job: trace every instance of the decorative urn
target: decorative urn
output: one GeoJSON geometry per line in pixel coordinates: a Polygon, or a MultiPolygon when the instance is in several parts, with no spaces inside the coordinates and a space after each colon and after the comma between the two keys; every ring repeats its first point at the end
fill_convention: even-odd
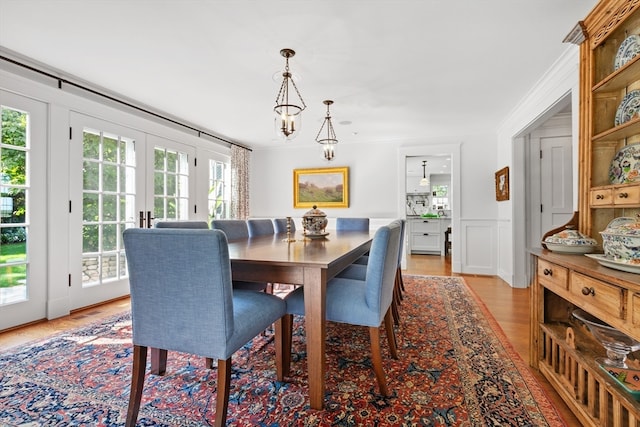
{"type": "Polygon", "coordinates": [[[603,238],[603,248],[606,256],[611,257],[616,260],[627,261],[634,263],[640,263],[640,223],[636,218],[628,217],[619,217],[612,220],[604,231],[600,232],[603,238]]]}
{"type": "Polygon", "coordinates": [[[327,225],[328,221],[324,212],[318,209],[316,205],[313,205],[313,208],[305,213],[303,217],[302,224],[306,235],[317,235],[317,236],[326,234],[324,232],[327,225]]]}

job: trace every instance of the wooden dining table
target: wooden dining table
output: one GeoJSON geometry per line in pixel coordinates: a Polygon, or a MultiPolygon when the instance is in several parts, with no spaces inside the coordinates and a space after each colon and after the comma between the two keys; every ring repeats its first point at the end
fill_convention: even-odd
{"type": "Polygon", "coordinates": [[[326,283],[370,249],[372,238],[371,232],[350,231],[346,232],[327,230],[328,234],[324,239],[310,239],[299,232],[290,234],[295,241],[288,243],[286,233],[256,237],[248,239],[229,241],[229,250],[233,279],[238,280],[302,285],[304,290],[305,312],[305,326],[307,345],[309,395],[311,409],[322,409],[324,405],[325,376],[326,306],[326,283]]]}

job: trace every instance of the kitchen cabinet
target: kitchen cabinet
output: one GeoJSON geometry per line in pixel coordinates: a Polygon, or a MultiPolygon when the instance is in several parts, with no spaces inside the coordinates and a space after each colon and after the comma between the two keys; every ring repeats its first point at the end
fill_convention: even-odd
{"type": "Polygon", "coordinates": [[[444,233],[451,223],[450,218],[425,218],[420,217],[416,218],[408,218],[409,225],[408,242],[411,254],[437,254],[444,255],[444,233]]]}

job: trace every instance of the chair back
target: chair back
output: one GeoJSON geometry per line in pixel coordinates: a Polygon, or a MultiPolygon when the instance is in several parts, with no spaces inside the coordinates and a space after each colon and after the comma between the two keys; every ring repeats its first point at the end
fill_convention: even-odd
{"type": "MultiPolygon", "coordinates": [[[[277,234],[287,233],[287,219],[285,218],[277,218],[273,219],[273,220],[275,232],[277,234]]],[[[295,223],[292,218],[291,223],[290,230],[292,233],[296,231],[296,228],[295,223]]]]}
{"type": "Polygon", "coordinates": [[[226,343],[234,333],[233,297],[231,271],[227,240],[223,232],[214,230],[155,228],[151,229],[130,228],[124,231],[123,236],[129,272],[133,337],[133,345],[185,352],[215,358],[226,358],[226,343]]]}
{"type": "Polygon", "coordinates": [[[399,245],[398,252],[398,268],[402,267],[401,266],[402,256],[403,252],[404,240],[406,225],[406,220],[404,219],[400,219],[396,220],[399,221],[401,226],[399,245]]]}
{"type": "Polygon", "coordinates": [[[376,232],[372,241],[366,273],[366,289],[365,300],[367,304],[371,309],[380,313],[382,318],[392,303],[400,240],[401,228],[401,224],[400,220],[395,220],[388,225],[380,227],[376,232]]]}
{"type": "Polygon", "coordinates": [[[174,221],[159,221],[154,224],[154,228],[170,228],[193,229],[208,229],[209,227],[206,221],[182,220],[178,220],[174,221]]]}
{"type": "Polygon", "coordinates": [[[338,217],[336,220],[336,231],[369,231],[369,218],[346,218],[338,217]]]}
{"type": "Polygon", "coordinates": [[[245,220],[233,219],[225,219],[221,220],[211,220],[211,228],[220,230],[224,232],[228,240],[247,239],[249,235],[247,223],[245,220]]]}
{"type": "Polygon", "coordinates": [[[274,227],[273,223],[271,219],[248,219],[247,222],[248,227],[249,237],[255,237],[259,236],[264,235],[274,234],[274,227]]]}

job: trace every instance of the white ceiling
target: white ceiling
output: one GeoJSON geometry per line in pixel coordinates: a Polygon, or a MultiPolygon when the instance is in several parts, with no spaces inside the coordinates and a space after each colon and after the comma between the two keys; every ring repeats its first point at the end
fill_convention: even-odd
{"type": "Polygon", "coordinates": [[[331,109],[337,136],[341,143],[380,141],[398,142],[495,132],[501,121],[569,46],[561,42],[579,20],[583,19],[597,1],[591,0],[145,0],[0,0],[0,47],[48,65],[65,73],[122,95],[221,136],[255,148],[276,144],[272,111],[279,83],[274,80],[285,64],[278,51],[290,47],[298,53],[290,61],[291,70],[299,77],[298,86],[308,107],[303,114],[303,128],[295,143],[312,144],[325,114],[324,98],[335,102],[331,109]]]}

